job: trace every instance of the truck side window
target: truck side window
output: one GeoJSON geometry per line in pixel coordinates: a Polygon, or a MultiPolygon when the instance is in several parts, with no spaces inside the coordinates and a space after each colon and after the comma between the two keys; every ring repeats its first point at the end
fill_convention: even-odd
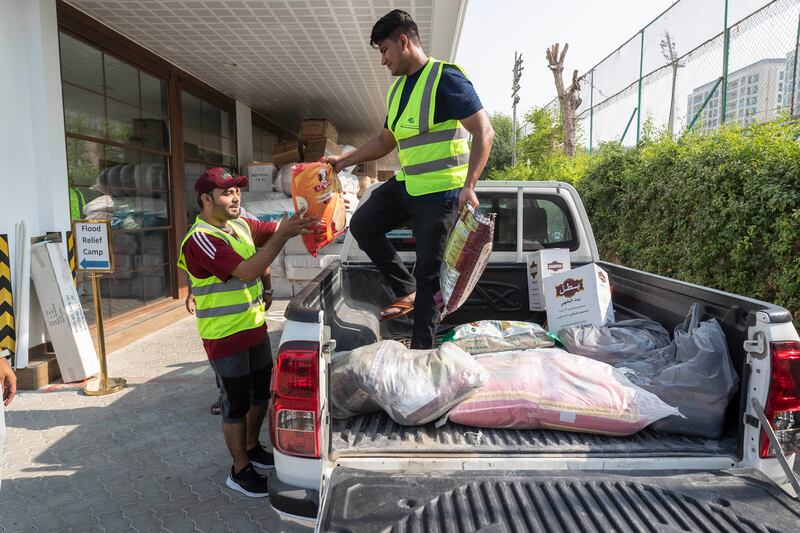
{"type": "Polygon", "coordinates": [[[538,248],[537,243],[546,248],[560,247],[573,249],[577,248],[573,223],[566,211],[566,206],[559,197],[550,197],[531,195],[526,194],[523,201],[523,251],[533,251],[538,248]]]}
{"type": "Polygon", "coordinates": [[[480,203],[479,208],[487,212],[491,212],[496,213],[494,238],[493,243],[493,249],[497,251],[516,251],[517,229],[517,198],[516,193],[496,193],[478,192],[477,195],[480,203]]]}

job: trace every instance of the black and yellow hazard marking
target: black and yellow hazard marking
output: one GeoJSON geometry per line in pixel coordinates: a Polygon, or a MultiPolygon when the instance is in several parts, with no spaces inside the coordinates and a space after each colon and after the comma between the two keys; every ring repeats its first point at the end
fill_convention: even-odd
{"type": "Polygon", "coordinates": [[[67,251],[68,261],[72,276],[73,282],[77,287],[76,272],[76,263],[74,245],[74,237],[72,231],[67,231],[67,251]]]}
{"type": "Polygon", "coordinates": [[[8,239],[6,234],[0,234],[0,349],[7,349],[13,353],[16,352],[15,329],[13,303],[8,239]]]}

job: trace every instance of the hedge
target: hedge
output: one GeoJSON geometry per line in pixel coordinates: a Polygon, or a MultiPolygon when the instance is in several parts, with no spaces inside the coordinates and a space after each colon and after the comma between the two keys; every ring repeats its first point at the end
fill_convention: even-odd
{"type": "Polygon", "coordinates": [[[691,133],[676,141],[669,136],[645,139],[637,148],[626,149],[617,144],[604,145],[594,156],[579,152],[573,160],[557,152],[532,165],[523,163],[493,172],[490,179],[557,180],[574,184],[582,196],[603,259],[647,271],[775,303],[791,310],[796,325],[800,326],[800,142],[800,125],[785,120],[747,128],[727,127],[714,134],[691,133]]]}
{"type": "Polygon", "coordinates": [[[617,145],[607,145],[594,156],[584,175],[574,180],[585,204],[603,259],[698,284],[775,303],[791,310],[796,324],[800,324],[800,142],[800,127],[797,123],[777,122],[746,128],[730,127],[712,135],[690,134],[677,142],[668,136],[644,141],[638,148],[626,150],[617,145]]]}

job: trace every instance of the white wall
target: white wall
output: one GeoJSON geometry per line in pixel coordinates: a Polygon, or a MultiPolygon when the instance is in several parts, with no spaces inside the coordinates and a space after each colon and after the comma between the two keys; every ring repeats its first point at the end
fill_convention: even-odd
{"type": "MultiPolygon", "coordinates": [[[[69,212],[67,170],[55,0],[0,0],[0,125],[0,233],[8,234],[12,266],[15,257],[15,224],[22,219],[27,221],[31,237],[51,231],[65,231],[69,229],[69,212]]],[[[38,313],[31,317],[31,347],[42,342],[45,329],[38,313]]],[[[12,278],[17,276],[12,267],[12,278]]]]}

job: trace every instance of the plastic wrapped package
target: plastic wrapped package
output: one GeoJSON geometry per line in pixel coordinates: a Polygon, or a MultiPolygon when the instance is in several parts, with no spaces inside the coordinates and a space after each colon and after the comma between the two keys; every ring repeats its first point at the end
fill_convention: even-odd
{"type": "Polygon", "coordinates": [[[445,249],[440,274],[441,291],[435,297],[443,316],[451,313],[460,307],[472,292],[488,262],[492,249],[495,217],[494,213],[484,215],[476,212],[471,206],[467,206],[462,212],[448,238],[445,249]]]}
{"type": "Polygon", "coordinates": [[[275,176],[273,183],[273,187],[275,191],[280,192],[289,196],[292,194],[292,167],[297,163],[289,163],[280,167],[275,176]]]}
{"type": "Polygon", "coordinates": [[[618,322],[599,327],[589,326],[575,326],[563,328],[558,332],[558,337],[568,352],[589,357],[612,365],[616,364],[633,356],[637,356],[669,345],[670,341],[669,333],[658,322],[648,319],[632,319],[618,322]]]}
{"type": "Polygon", "coordinates": [[[384,410],[395,422],[405,425],[421,425],[440,417],[457,404],[467,398],[486,382],[488,375],[485,369],[468,354],[453,344],[448,342],[434,350],[410,350],[398,341],[386,340],[356,349],[333,360],[330,382],[331,390],[332,416],[337,419],[384,410]]]}
{"type": "Polygon", "coordinates": [[[287,195],[281,192],[273,191],[241,191],[240,193],[241,203],[244,204],[250,202],[268,200],[277,200],[290,198],[290,195],[287,195]]]}
{"type": "Polygon", "coordinates": [[[307,249],[312,256],[316,256],[319,250],[334,241],[346,229],[346,215],[341,186],[337,175],[330,164],[322,163],[305,163],[292,166],[292,197],[296,212],[303,213],[303,217],[315,217],[320,219],[320,224],[324,230],[323,234],[317,233],[303,234],[302,239],[307,249]]]}
{"type": "MultiPolygon", "coordinates": [[[[356,150],[356,147],[355,147],[351,145],[342,145],[341,148],[341,154],[344,155],[348,153],[356,150]]],[[[351,166],[343,168],[343,172],[351,173],[352,174],[354,172],[356,165],[351,166]]]]}
{"type": "Polygon", "coordinates": [[[113,197],[109,195],[102,195],[89,202],[84,206],[83,211],[85,218],[89,220],[96,220],[109,219],[113,228],[119,228],[132,229],[158,226],[164,224],[168,217],[166,201],[160,198],[140,197],[113,197]]]}
{"type": "Polygon", "coordinates": [[[477,427],[523,429],[545,428],[621,436],[634,434],[655,421],[671,415],[679,415],[678,409],[669,405],[653,394],[633,384],[620,372],[610,365],[553,348],[514,351],[482,356],[476,359],[489,373],[489,380],[479,391],[450,411],[447,417],[452,422],[477,427]]]}
{"type": "Polygon", "coordinates": [[[728,404],[738,389],[739,379],[731,361],[725,335],[716,319],[700,322],[700,307],[694,303],[684,323],[675,328],[673,342],[666,347],[619,363],[614,365],[634,383],[655,394],[668,403],[677,407],[685,417],[670,417],[656,422],[652,427],[658,431],[711,438],[719,438],[722,434],[728,404]]]}
{"type": "Polygon", "coordinates": [[[342,197],[345,201],[346,199],[345,206],[346,226],[349,227],[350,221],[352,217],[360,202],[356,194],[349,192],[343,192],[342,197]]]}
{"type": "Polygon", "coordinates": [[[284,215],[291,216],[295,214],[295,208],[293,200],[289,197],[285,197],[280,199],[269,199],[243,202],[242,207],[252,216],[262,221],[274,221],[282,219],[284,215]]]}
{"type": "Polygon", "coordinates": [[[323,269],[339,259],[339,255],[326,255],[321,254],[311,257],[307,252],[301,255],[290,255],[285,258],[285,277],[294,281],[307,281],[312,280],[321,273],[323,269]]]}
{"type": "Polygon", "coordinates": [[[534,323],[511,321],[485,320],[462,325],[455,328],[443,338],[443,342],[452,342],[469,353],[474,355],[486,353],[537,348],[554,346],[554,341],[542,327],[534,323]]]}
{"type": "Polygon", "coordinates": [[[345,169],[338,173],[342,188],[343,191],[347,193],[357,194],[359,189],[359,181],[358,177],[345,169]]]}

